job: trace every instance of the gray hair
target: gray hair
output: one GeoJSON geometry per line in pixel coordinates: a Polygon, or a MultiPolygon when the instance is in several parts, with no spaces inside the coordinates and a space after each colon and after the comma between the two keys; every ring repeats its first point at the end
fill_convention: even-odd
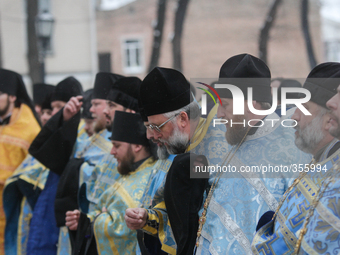
{"type": "MultiPolygon", "coordinates": [[[[165,118],[170,118],[175,115],[178,114],[183,111],[187,113],[189,120],[195,120],[199,118],[200,116],[200,107],[198,103],[194,100],[189,104],[177,110],[170,112],[164,113],[163,116],[167,117],[165,118]]],[[[175,122],[175,118],[171,121],[175,122]]]]}

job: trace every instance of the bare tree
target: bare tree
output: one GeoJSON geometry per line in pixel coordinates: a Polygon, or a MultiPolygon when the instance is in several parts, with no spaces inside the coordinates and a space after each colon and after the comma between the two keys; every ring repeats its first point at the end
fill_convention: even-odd
{"type": "Polygon", "coordinates": [[[271,29],[274,23],[276,17],[278,6],[281,4],[282,0],[273,0],[268,13],[266,17],[265,21],[260,31],[259,44],[259,58],[265,62],[266,64],[267,62],[267,45],[268,45],[270,29],[271,29]]]}
{"type": "Polygon", "coordinates": [[[315,67],[317,64],[312,43],[312,41],[309,29],[309,21],[308,17],[309,9],[309,0],[301,0],[301,24],[304,38],[306,46],[308,56],[309,64],[311,69],[315,67]]]}
{"type": "Polygon", "coordinates": [[[167,0],[158,0],[158,4],[157,19],[155,26],[154,24],[153,38],[153,42],[151,58],[148,70],[151,71],[154,67],[158,66],[159,59],[160,55],[160,51],[162,42],[163,31],[165,19],[167,0]]]}
{"type": "Polygon", "coordinates": [[[35,20],[38,13],[38,0],[28,0],[26,1],[27,21],[27,32],[28,52],[28,56],[27,54],[29,69],[29,73],[32,83],[36,83],[43,82],[44,78],[42,72],[41,63],[39,60],[38,39],[36,33],[35,20]]]}
{"type": "Polygon", "coordinates": [[[181,42],[184,23],[187,8],[189,1],[190,0],[178,0],[178,3],[175,16],[174,35],[172,43],[173,43],[173,68],[177,70],[182,71],[182,57],[181,42]]]}

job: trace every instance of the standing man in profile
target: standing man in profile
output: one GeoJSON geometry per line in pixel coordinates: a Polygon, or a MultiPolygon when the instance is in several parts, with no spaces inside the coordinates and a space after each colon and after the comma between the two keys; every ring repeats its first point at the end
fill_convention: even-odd
{"type": "MultiPolygon", "coordinates": [[[[292,117],[297,123],[295,135],[295,144],[300,150],[313,155],[313,166],[315,170],[301,172],[299,176],[281,198],[281,202],[279,207],[275,209],[275,214],[268,212],[265,214],[271,217],[262,216],[257,228],[258,230],[255,235],[252,242],[252,250],[253,254],[294,254],[297,247],[301,248],[307,252],[313,250],[320,254],[322,250],[332,255],[331,247],[337,249],[338,245],[338,238],[329,240],[318,237],[314,244],[303,242],[298,242],[300,236],[306,219],[312,204],[317,194],[321,184],[332,170],[331,169],[338,159],[340,143],[337,135],[330,132],[334,129],[331,118],[335,119],[327,107],[331,106],[334,110],[334,104],[337,93],[337,88],[340,83],[340,63],[327,62],[317,66],[311,71],[306,80],[303,87],[311,92],[311,100],[304,105],[312,115],[304,115],[300,109],[296,109],[292,117]],[[326,103],[329,99],[331,104],[326,103]]],[[[334,233],[335,229],[330,226],[323,229],[325,233],[334,233]]],[[[312,229],[308,234],[312,233],[318,236],[317,232],[321,232],[321,228],[312,229]]],[[[323,226],[329,226],[326,222],[323,226]]]]}
{"type": "MultiPolygon", "coordinates": [[[[207,119],[201,118],[200,107],[191,92],[189,83],[182,73],[168,68],[156,67],[146,76],[141,85],[140,92],[140,105],[147,118],[144,124],[147,128],[147,138],[158,144],[158,156],[162,159],[167,158],[169,154],[179,154],[190,152],[201,154],[210,151],[208,158],[209,164],[217,164],[225,153],[224,126],[213,127],[212,120],[216,113],[217,107],[211,110],[207,119]]],[[[167,189],[168,193],[164,192],[151,202],[154,208],[147,210],[140,208],[129,208],[126,212],[125,219],[128,226],[132,229],[142,229],[146,234],[153,235],[157,234],[162,244],[162,250],[171,254],[184,254],[193,250],[196,238],[195,234],[198,226],[198,214],[199,204],[191,205],[181,210],[181,205],[189,200],[196,201],[202,201],[205,184],[198,179],[192,179],[189,174],[185,175],[186,179],[181,181],[187,185],[181,189],[176,188],[176,178],[182,178],[175,174],[169,174],[171,181],[165,180],[172,186],[167,189]],[[166,206],[165,197],[174,197],[178,198],[171,208],[169,215],[166,206]],[[188,224],[179,225],[178,217],[188,224]],[[138,222],[141,215],[142,221],[138,222]]],[[[164,187],[164,182],[158,187],[161,192],[164,187]]]]}
{"type": "Polygon", "coordinates": [[[288,111],[286,116],[281,118],[274,112],[268,115],[262,111],[271,109],[272,98],[270,83],[271,74],[267,65],[261,60],[249,54],[240,54],[230,58],[221,66],[219,76],[219,84],[232,84],[242,91],[244,98],[244,114],[235,115],[234,101],[237,100],[229,89],[214,87],[221,98],[222,103],[218,107],[217,117],[227,120],[225,138],[228,143],[228,152],[224,160],[218,164],[222,166],[230,166],[235,168],[236,172],[222,172],[210,176],[209,183],[211,187],[203,207],[200,212],[201,222],[197,236],[197,254],[213,254],[217,252],[223,254],[251,254],[251,242],[259,217],[266,211],[276,209],[280,198],[289,186],[291,179],[283,173],[265,173],[258,171],[245,172],[241,170],[246,167],[261,166],[273,167],[282,165],[287,166],[298,163],[308,163],[311,157],[298,149],[294,143],[294,128],[281,125],[282,120],[290,117],[294,110],[288,111]],[[280,119],[275,124],[265,119],[280,119]],[[249,88],[252,88],[252,100],[249,100],[249,88]]]}
{"type": "Polygon", "coordinates": [[[136,254],[137,237],[136,232],[129,229],[124,222],[124,213],[127,208],[141,205],[144,192],[148,185],[151,173],[158,170],[157,160],[153,157],[150,144],[146,137],[146,129],[143,124],[142,117],[138,114],[116,111],[112,127],[112,145],[111,153],[117,160],[117,172],[119,173],[115,183],[107,188],[98,198],[98,202],[88,214],[81,213],[77,210],[66,213],[66,223],[70,229],[75,230],[79,227],[79,232],[77,236],[78,248],[74,254],[87,254],[91,255],[96,254],[136,254]],[[91,239],[85,235],[91,234],[91,239]]]}
{"type": "Polygon", "coordinates": [[[6,179],[12,175],[12,174],[25,158],[28,153],[29,146],[40,130],[39,120],[35,112],[33,103],[29,97],[22,79],[21,75],[10,70],[0,69],[0,197],[0,254],[4,254],[4,245],[3,243],[4,237],[5,217],[3,209],[3,190],[6,179]]]}
{"type": "MultiPolygon", "coordinates": [[[[33,211],[38,198],[44,188],[49,172],[49,170],[37,160],[29,154],[28,155],[15,171],[12,176],[7,179],[3,193],[4,202],[3,205],[6,216],[5,243],[5,254],[26,254],[27,240],[33,211]]],[[[45,98],[40,105],[41,109],[41,114],[40,118],[43,127],[52,116],[52,108],[51,103],[52,93],[45,96],[45,98]]]]}

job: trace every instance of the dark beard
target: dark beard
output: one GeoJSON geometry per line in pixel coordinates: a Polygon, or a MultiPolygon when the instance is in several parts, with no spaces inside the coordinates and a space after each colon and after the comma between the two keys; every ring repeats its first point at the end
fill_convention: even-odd
{"type": "Polygon", "coordinates": [[[106,129],[110,132],[112,132],[112,124],[111,123],[107,123],[106,125],[106,129]]]}
{"type": "Polygon", "coordinates": [[[135,169],[133,167],[134,162],[135,158],[132,152],[131,145],[130,146],[128,150],[127,155],[122,159],[120,164],[117,168],[119,173],[124,176],[129,174],[131,172],[135,171],[135,169]]]}
{"type": "Polygon", "coordinates": [[[10,105],[9,96],[7,96],[7,102],[6,106],[1,110],[0,108],[0,116],[4,116],[5,117],[4,115],[8,112],[10,105]]]}
{"type": "Polygon", "coordinates": [[[98,133],[103,130],[105,126],[104,127],[101,123],[95,122],[94,127],[94,132],[97,133],[98,133]]]}
{"type": "Polygon", "coordinates": [[[225,133],[225,137],[228,143],[228,144],[233,145],[239,144],[242,140],[245,135],[246,135],[247,131],[248,128],[246,127],[237,128],[233,127],[229,127],[228,129],[227,127],[227,132],[225,133]]]}

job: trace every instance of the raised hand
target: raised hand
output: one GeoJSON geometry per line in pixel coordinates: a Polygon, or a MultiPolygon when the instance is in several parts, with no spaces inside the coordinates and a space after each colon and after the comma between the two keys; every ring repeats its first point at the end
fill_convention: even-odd
{"type": "Polygon", "coordinates": [[[63,119],[64,121],[68,121],[70,119],[76,114],[79,112],[83,103],[83,102],[80,101],[84,98],[81,96],[75,96],[77,97],[72,97],[66,104],[64,107],[63,112],[63,119]]]}

